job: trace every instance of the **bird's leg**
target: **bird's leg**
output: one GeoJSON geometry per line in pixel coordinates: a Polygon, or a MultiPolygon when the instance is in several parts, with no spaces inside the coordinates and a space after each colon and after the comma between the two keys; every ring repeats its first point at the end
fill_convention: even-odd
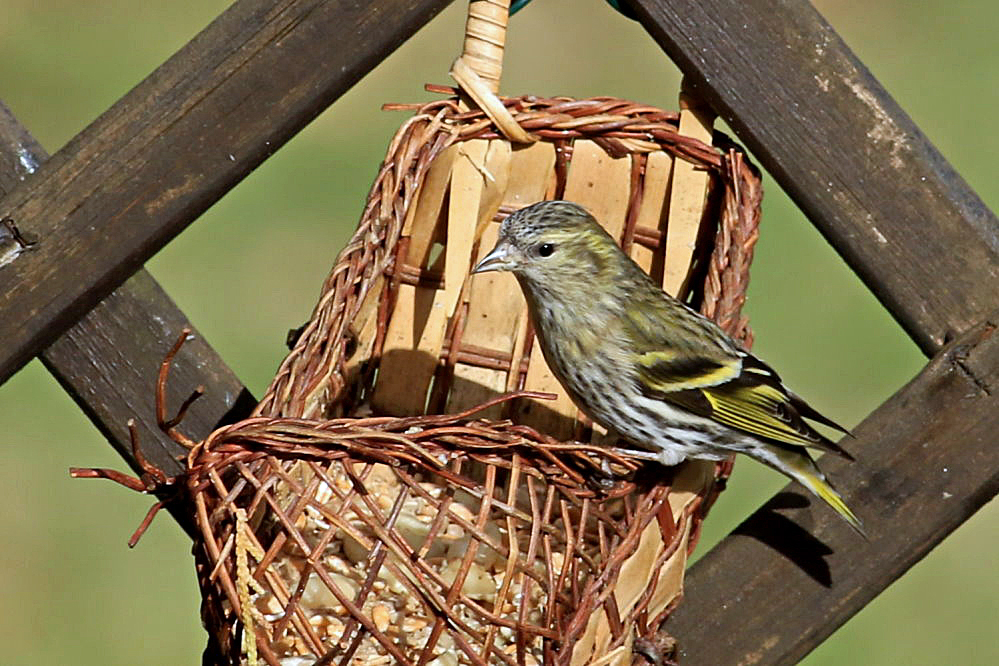
{"type": "Polygon", "coordinates": [[[660,462],[660,457],[658,453],[644,450],[632,449],[618,447],[614,447],[612,451],[617,454],[648,461],[660,462]]]}

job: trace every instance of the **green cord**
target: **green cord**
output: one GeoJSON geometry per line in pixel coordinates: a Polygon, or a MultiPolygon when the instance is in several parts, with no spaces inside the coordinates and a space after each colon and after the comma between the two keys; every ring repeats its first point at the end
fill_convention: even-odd
{"type": "MultiPolygon", "coordinates": [[[[628,6],[622,6],[619,0],[607,0],[608,4],[610,5],[620,13],[625,16],[632,19],[637,19],[628,6]]],[[[528,4],[532,0],[513,0],[510,5],[509,12],[511,16],[528,4]]]]}
{"type": "Polygon", "coordinates": [[[633,20],[637,20],[637,18],[633,12],[630,7],[624,6],[617,0],[607,0],[608,4],[609,4],[620,13],[624,16],[633,20]]]}

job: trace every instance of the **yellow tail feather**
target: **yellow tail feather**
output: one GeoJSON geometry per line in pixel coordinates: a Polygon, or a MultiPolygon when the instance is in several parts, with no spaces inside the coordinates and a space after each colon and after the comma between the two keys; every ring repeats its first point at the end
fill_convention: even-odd
{"type": "Polygon", "coordinates": [[[847,505],[840,494],[825,480],[818,474],[806,471],[799,471],[795,478],[803,485],[828,504],[850,524],[858,533],[867,538],[860,520],[847,505]]]}
{"type": "Polygon", "coordinates": [[[807,489],[830,506],[863,537],[867,538],[860,520],[847,505],[841,496],[825,478],[825,476],[808,453],[802,449],[779,448],[771,446],[752,453],[755,457],[802,484],[807,489]]]}

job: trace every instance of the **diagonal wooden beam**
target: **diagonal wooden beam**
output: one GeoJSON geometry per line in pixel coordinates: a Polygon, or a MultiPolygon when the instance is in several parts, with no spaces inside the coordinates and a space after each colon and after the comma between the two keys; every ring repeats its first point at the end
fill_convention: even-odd
{"type": "Polygon", "coordinates": [[[832,512],[803,496],[801,488],[789,485],[692,566],[685,581],[685,599],[665,627],[681,643],[683,666],[730,664],[795,664],[849,618],[855,614],[999,492],[999,331],[998,312],[950,344],[918,376],[856,427],[857,440],[848,443],[858,463],[823,458],[823,466],[864,522],[870,541],[862,539],[832,512]]]}
{"type": "Polygon", "coordinates": [[[0,267],[0,376],[1,383],[54,340],[134,272],[160,248],[448,4],[451,0],[375,0],[369,2],[302,0],[275,3],[264,0],[239,0],[167,61],[38,169],[37,173],[0,200],[0,217],[9,217],[37,245],[0,267]]]}
{"type": "MultiPolygon", "coordinates": [[[[154,399],[156,379],[161,359],[185,327],[194,327],[146,271],[141,269],[40,354],[42,362],[136,472],[141,472],[132,450],[127,422],[134,419],[144,457],[170,476],[184,470],[177,458],[187,451],[164,434],[156,424],[154,399]]],[[[206,341],[196,332],[176,357],[167,391],[168,404],[175,410],[199,384],[210,388],[186,415],[182,429],[188,436],[201,439],[224,421],[250,411],[254,398],[206,341]]],[[[16,184],[29,179],[49,155],[0,101],[0,197],[16,184]]],[[[0,247],[17,253],[17,240],[8,233],[0,247]]],[[[177,515],[183,525],[189,516],[177,515]]]]}
{"type": "Polygon", "coordinates": [[[685,77],[734,131],[925,352],[931,356],[950,335],[966,330],[999,306],[999,222],[807,0],[799,0],[627,0],[651,35],[682,70],[685,77]]]}

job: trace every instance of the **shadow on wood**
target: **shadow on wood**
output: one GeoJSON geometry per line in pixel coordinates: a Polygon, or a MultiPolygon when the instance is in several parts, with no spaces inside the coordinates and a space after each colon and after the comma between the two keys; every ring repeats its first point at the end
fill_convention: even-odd
{"type": "Polygon", "coordinates": [[[784,491],[775,496],[737,527],[731,534],[729,538],[740,536],[752,538],[770,548],[782,557],[791,561],[808,576],[825,587],[830,587],[833,583],[829,565],[826,559],[833,551],[827,544],[815,537],[808,528],[800,525],[778,512],[784,508],[800,508],[809,507],[813,503],[812,499],[796,492],[784,491]]]}

